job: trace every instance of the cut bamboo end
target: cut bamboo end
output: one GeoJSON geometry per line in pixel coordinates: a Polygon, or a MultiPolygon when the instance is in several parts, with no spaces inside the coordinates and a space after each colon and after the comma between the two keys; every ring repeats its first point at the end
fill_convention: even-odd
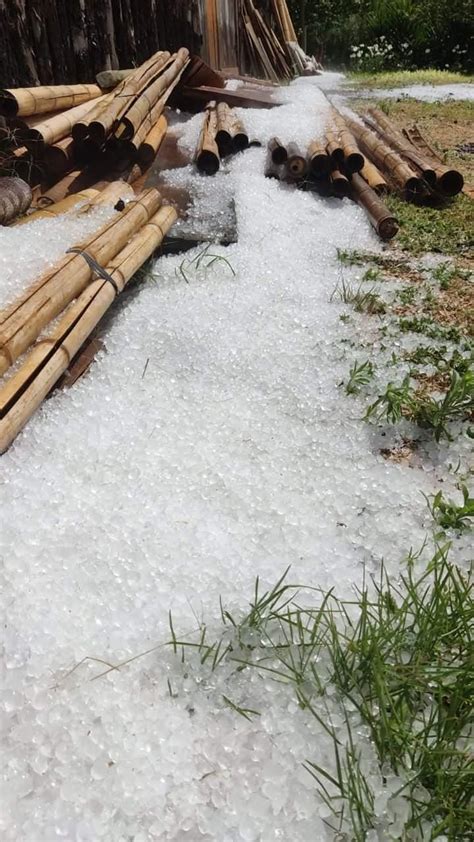
{"type": "Polygon", "coordinates": [[[300,180],[304,178],[307,172],[307,162],[296,143],[289,143],[287,149],[288,157],[285,166],[285,173],[288,178],[295,180],[300,180]]]}
{"type": "Polygon", "coordinates": [[[340,142],[340,138],[338,133],[334,131],[327,131],[325,136],[326,146],[326,151],[333,163],[337,167],[344,167],[344,151],[340,142]]]}
{"type": "Polygon", "coordinates": [[[350,183],[347,177],[337,169],[333,169],[330,174],[330,181],[332,188],[334,194],[339,198],[344,198],[349,196],[351,191],[350,188],[350,183]]]}
{"type": "Polygon", "coordinates": [[[454,170],[443,167],[435,167],[436,181],[436,185],[447,197],[453,197],[461,192],[464,187],[464,179],[462,175],[459,171],[454,170]]]}
{"type": "Polygon", "coordinates": [[[139,163],[145,166],[150,165],[156,156],[159,149],[165,138],[168,127],[168,123],[165,116],[161,115],[156,124],[147,135],[144,142],[140,146],[138,152],[138,157],[139,163]]]}
{"type": "Polygon", "coordinates": [[[286,148],[277,137],[272,137],[268,143],[268,149],[270,153],[272,162],[274,165],[279,166],[286,163],[288,157],[288,153],[286,148]]]}
{"type": "Polygon", "coordinates": [[[0,225],[5,225],[9,223],[17,217],[23,215],[30,206],[32,199],[32,192],[30,186],[20,178],[14,177],[0,177],[0,225]]]}
{"type": "Polygon", "coordinates": [[[206,175],[213,175],[219,170],[220,164],[220,159],[219,150],[215,139],[217,131],[217,116],[214,101],[207,106],[199,140],[195,158],[197,167],[200,172],[206,175]]]}
{"type": "Polygon", "coordinates": [[[307,154],[309,171],[313,177],[318,178],[326,177],[329,173],[331,168],[331,161],[322,142],[314,141],[309,145],[307,154]]]}

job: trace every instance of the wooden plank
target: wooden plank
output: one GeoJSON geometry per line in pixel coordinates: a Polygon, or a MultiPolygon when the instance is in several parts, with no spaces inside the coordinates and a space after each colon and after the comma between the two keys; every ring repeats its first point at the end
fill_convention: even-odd
{"type": "Polygon", "coordinates": [[[247,91],[241,88],[235,91],[224,90],[208,86],[202,86],[197,88],[183,87],[180,92],[181,98],[191,105],[193,102],[198,106],[203,103],[206,104],[211,100],[228,103],[232,107],[255,108],[270,108],[277,107],[281,104],[273,99],[273,91],[255,90],[247,91]]]}

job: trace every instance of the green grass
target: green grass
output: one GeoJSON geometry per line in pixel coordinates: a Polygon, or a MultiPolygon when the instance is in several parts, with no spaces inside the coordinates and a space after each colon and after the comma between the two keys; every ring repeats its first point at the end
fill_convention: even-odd
{"type": "MultiPolygon", "coordinates": [[[[381,315],[385,313],[386,309],[385,304],[377,293],[372,289],[364,290],[361,284],[357,289],[343,279],[342,283],[337,285],[331,297],[331,301],[336,295],[342,302],[353,305],[357,312],[372,315],[381,315]]],[[[363,280],[367,279],[364,276],[363,280]]]]}
{"type": "Polygon", "coordinates": [[[395,71],[375,73],[351,72],[348,77],[350,83],[362,87],[386,88],[401,87],[418,84],[425,84],[438,85],[454,83],[465,83],[474,81],[474,77],[456,72],[442,70],[426,69],[427,70],[406,71],[395,71]]]}
{"type": "Polygon", "coordinates": [[[474,204],[468,196],[461,195],[441,208],[436,208],[415,205],[404,201],[395,195],[389,195],[385,202],[400,222],[400,230],[397,237],[397,245],[402,249],[414,255],[420,255],[426,252],[432,252],[455,255],[466,254],[471,250],[474,244],[474,204]]]}
{"type": "Polygon", "coordinates": [[[369,360],[359,364],[356,360],[349,371],[349,377],[345,387],[346,394],[350,395],[357,394],[363,386],[368,385],[374,375],[375,370],[373,365],[369,360]]]}
{"type": "MultiPolygon", "coordinates": [[[[262,592],[258,578],[248,612],[241,617],[232,615],[221,605],[222,630],[211,637],[204,623],[194,641],[177,639],[171,619],[172,647],[185,665],[192,658],[201,676],[223,667],[236,676],[246,670],[257,671],[268,682],[273,679],[293,692],[302,711],[316,720],[332,742],[334,761],[330,769],[321,764],[318,736],[309,747],[305,768],[315,781],[318,792],[334,817],[327,822],[338,838],[365,842],[369,831],[377,828],[378,838],[434,840],[443,836],[451,842],[467,838],[472,828],[472,763],[467,742],[472,732],[471,698],[474,687],[472,636],[474,616],[472,586],[467,575],[450,562],[448,545],[438,548],[424,571],[418,574],[419,556],[410,554],[403,574],[394,582],[382,567],[376,580],[364,581],[351,600],[340,600],[334,593],[287,583],[288,570],[271,590],[262,592]],[[375,769],[390,806],[407,810],[403,825],[393,837],[386,815],[376,815],[376,795],[362,755],[364,747],[374,754],[375,769]],[[371,749],[360,737],[361,725],[369,731],[371,749]],[[333,727],[330,717],[336,712],[344,727],[333,727]]],[[[260,714],[250,704],[235,704],[225,695],[222,703],[247,720],[260,714]]]]}
{"type": "Polygon", "coordinates": [[[444,529],[448,529],[461,530],[471,528],[474,520],[474,498],[470,496],[467,486],[461,485],[462,503],[458,504],[445,498],[441,491],[436,494],[428,503],[434,520],[444,529]]]}

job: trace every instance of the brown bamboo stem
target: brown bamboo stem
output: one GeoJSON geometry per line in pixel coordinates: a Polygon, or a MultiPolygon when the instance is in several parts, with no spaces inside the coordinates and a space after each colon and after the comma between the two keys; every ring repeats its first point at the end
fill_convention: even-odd
{"type": "Polygon", "coordinates": [[[346,197],[350,195],[350,185],[349,181],[346,176],[337,169],[332,169],[329,176],[332,189],[334,193],[337,197],[342,198],[346,197]]]}
{"type": "Polygon", "coordinates": [[[234,116],[229,104],[222,102],[218,102],[216,109],[217,118],[216,135],[216,141],[219,151],[220,156],[223,157],[230,154],[233,149],[233,132],[234,116]]]}
{"type": "Polygon", "coordinates": [[[369,218],[372,225],[381,239],[386,240],[392,239],[398,231],[399,226],[397,220],[377,195],[358,173],[353,173],[351,180],[351,185],[354,197],[357,201],[365,210],[369,218]]]}
{"type": "Polygon", "coordinates": [[[133,275],[154,252],[177,219],[176,211],[170,205],[161,208],[135,235],[107,266],[106,270],[113,279],[118,289],[118,294],[110,282],[102,279],[93,281],[66,312],[51,332],[34,347],[21,367],[0,391],[0,452],[4,452],[21,430],[63,373],[88,337],[133,275]]]}
{"type": "Polygon", "coordinates": [[[333,114],[335,125],[339,132],[341,145],[343,149],[345,167],[349,173],[358,172],[364,167],[364,157],[361,153],[355,138],[349,127],[352,124],[347,120],[337,111],[333,108],[333,114]]]}
{"type": "Polygon", "coordinates": [[[309,145],[307,154],[309,171],[313,177],[319,178],[327,176],[331,167],[331,161],[326,151],[324,143],[316,140],[309,145]]]}
{"type": "Polygon", "coordinates": [[[360,173],[360,174],[373,190],[379,195],[383,195],[388,193],[388,185],[385,179],[376,166],[367,159],[366,160],[363,168],[360,173]]]}
{"type": "Polygon", "coordinates": [[[219,150],[216,142],[217,124],[217,118],[215,102],[211,102],[207,107],[199,139],[195,157],[195,161],[199,171],[204,174],[209,175],[214,175],[218,170],[220,166],[220,161],[219,150]]]}
{"type": "Polygon", "coordinates": [[[340,141],[340,136],[338,131],[328,130],[325,135],[326,145],[326,152],[330,157],[334,165],[340,167],[344,165],[344,150],[340,141]]]}
{"type": "MultiPolygon", "coordinates": [[[[91,269],[81,255],[69,254],[52,269],[31,285],[21,297],[0,314],[0,375],[4,373],[10,366],[29,346],[49,322],[62,312],[69,303],[80,294],[90,279],[91,269]]],[[[126,206],[123,212],[101,227],[96,234],[77,246],[88,252],[99,264],[103,265],[116,255],[133,233],[146,222],[161,204],[161,197],[157,190],[150,189],[143,192],[137,199],[126,206]]]]}
{"type": "Polygon", "coordinates": [[[285,175],[292,180],[302,180],[307,172],[307,162],[296,143],[290,143],[287,147],[288,156],[286,164],[284,165],[285,171],[285,175]]]}
{"type": "Polygon", "coordinates": [[[8,117],[23,116],[45,113],[67,109],[101,96],[102,92],[98,85],[83,85],[41,86],[30,88],[4,89],[0,91],[0,113],[8,117]]]}
{"type": "Polygon", "coordinates": [[[376,166],[388,174],[398,188],[409,196],[423,194],[423,183],[419,177],[397,153],[392,150],[371,131],[349,118],[348,123],[364,152],[372,159],[376,166]]]}
{"type": "Polygon", "coordinates": [[[158,120],[154,127],[150,131],[143,142],[140,146],[138,152],[138,158],[139,162],[142,166],[146,166],[152,163],[166,135],[168,124],[166,117],[163,114],[158,120]]]}
{"type": "Polygon", "coordinates": [[[17,226],[26,224],[42,218],[53,218],[59,215],[64,214],[69,212],[82,203],[87,202],[91,199],[99,195],[99,191],[91,188],[78,193],[70,195],[60,201],[45,208],[34,211],[34,212],[15,221],[14,225],[17,226]]]}
{"type": "Polygon", "coordinates": [[[104,107],[114,98],[112,93],[84,103],[36,124],[22,133],[22,138],[26,147],[33,150],[38,155],[43,149],[45,145],[51,145],[56,143],[71,134],[76,123],[82,120],[95,109],[99,106],[104,107]]]}

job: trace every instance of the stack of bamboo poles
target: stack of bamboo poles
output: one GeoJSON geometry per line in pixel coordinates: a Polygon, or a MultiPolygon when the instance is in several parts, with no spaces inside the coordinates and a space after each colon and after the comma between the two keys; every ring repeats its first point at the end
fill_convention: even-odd
{"type": "Polygon", "coordinates": [[[167,131],[167,120],[164,112],[166,104],[189,62],[187,49],[181,49],[172,55],[168,52],[158,52],[137,69],[129,72],[113,90],[105,93],[96,85],[60,86],[53,88],[20,89],[0,92],[0,175],[23,177],[34,189],[34,201],[43,204],[42,197],[63,179],[75,182],[78,173],[93,171],[97,173],[96,178],[89,179],[88,187],[109,172],[121,172],[130,183],[140,178],[154,160],[167,131]],[[75,171],[76,177],[68,178],[75,171]]]}
{"type": "Polygon", "coordinates": [[[223,102],[212,101],[206,107],[201,131],[195,156],[196,166],[201,173],[208,175],[213,175],[219,170],[221,159],[225,157],[243,150],[249,146],[249,138],[242,122],[230,106],[223,102]]]}
{"type": "Polygon", "coordinates": [[[239,7],[240,40],[244,52],[245,62],[253,74],[276,82],[290,78],[298,73],[319,72],[314,61],[307,56],[299,45],[286,0],[272,0],[263,4],[260,0],[239,0],[239,7]]]}
{"type": "Polygon", "coordinates": [[[457,171],[446,167],[429,155],[426,148],[418,148],[377,109],[370,109],[364,120],[371,128],[349,117],[344,117],[332,107],[325,136],[313,141],[306,150],[300,150],[293,142],[285,146],[275,137],[269,142],[265,172],[267,176],[293,183],[307,190],[313,190],[324,196],[349,197],[358,202],[365,210],[378,235],[385,240],[391,239],[398,232],[398,223],[381,198],[390,192],[396,192],[407,200],[426,201],[435,196],[449,198],[461,191],[463,186],[463,176],[457,171]]]}
{"type": "Polygon", "coordinates": [[[63,259],[30,286],[16,301],[0,314],[0,375],[5,374],[21,355],[28,351],[20,365],[0,389],[0,452],[4,452],[63,373],[86,339],[133,275],[153,253],[176,220],[176,209],[163,204],[158,190],[150,189],[145,191],[85,241],[70,249],[63,259]]]}

